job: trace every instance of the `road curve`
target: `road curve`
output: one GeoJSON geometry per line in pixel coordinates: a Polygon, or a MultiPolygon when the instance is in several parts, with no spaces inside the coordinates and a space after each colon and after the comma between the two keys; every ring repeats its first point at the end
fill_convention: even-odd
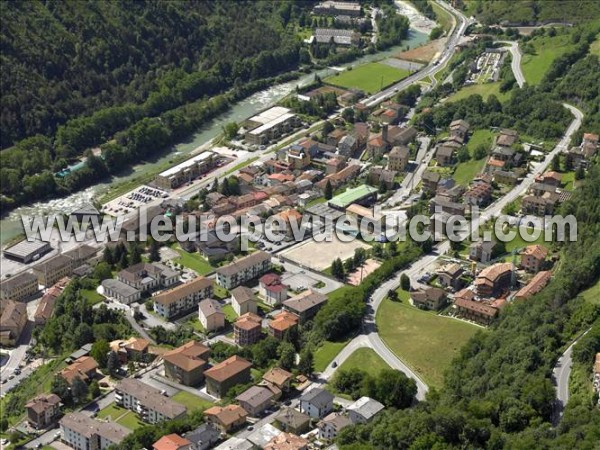
{"type": "Polygon", "coordinates": [[[572,366],[572,352],[575,345],[578,341],[590,331],[591,327],[573,341],[557,361],[556,365],[553,369],[552,379],[555,385],[557,400],[555,404],[555,410],[553,420],[554,426],[558,425],[563,414],[564,409],[568,402],[570,397],[569,390],[569,382],[572,366]]]}
{"type": "Polygon", "coordinates": [[[509,45],[509,50],[512,56],[511,67],[512,71],[514,75],[519,88],[522,88],[526,82],[524,75],[521,68],[521,58],[522,56],[517,42],[513,41],[499,41],[497,42],[509,45]]]}

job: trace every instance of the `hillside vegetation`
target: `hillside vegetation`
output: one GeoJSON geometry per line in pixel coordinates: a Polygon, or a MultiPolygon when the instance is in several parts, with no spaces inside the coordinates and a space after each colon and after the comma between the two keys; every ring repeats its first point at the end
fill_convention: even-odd
{"type": "Polygon", "coordinates": [[[532,25],[563,22],[570,23],[580,23],[592,20],[600,17],[600,3],[595,0],[530,0],[526,1],[520,0],[463,0],[459,1],[467,15],[473,15],[481,22],[488,25],[495,24],[532,25]]]}

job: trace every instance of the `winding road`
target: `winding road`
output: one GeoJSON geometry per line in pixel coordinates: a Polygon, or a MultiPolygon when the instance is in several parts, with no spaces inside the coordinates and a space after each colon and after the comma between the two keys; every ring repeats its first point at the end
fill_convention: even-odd
{"type": "Polygon", "coordinates": [[[511,67],[517,83],[520,89],[522,88],[526,82],[524,75],[521,68],[521,58],[522,56],[517,42],[513,41],[499,41],[497,42],[509,45],[508,49],[512,56],[511,67]]]}

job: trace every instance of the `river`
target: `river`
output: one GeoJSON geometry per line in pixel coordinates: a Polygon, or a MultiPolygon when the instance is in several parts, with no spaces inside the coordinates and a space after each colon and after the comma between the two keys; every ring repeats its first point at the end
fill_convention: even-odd
{"type": "MultiPolygon", "coordinates": [[[[150,163],[140,164],[134,167],[127,175],[113,176],[110,182],[98,184],[85,190],[74,193],[67,197],[40,202],[18,208],[14,210],[5,218],[0,221],[0,241],[2,245],[22,232],[21,216],[26,216],[30,217],[40,215],[44,216],[50,213],[68,213],[85,204],[90,203],[93,198],[106,191],[111,184],[127,181],[151,171],[162,165],[175,155],[188,154],[217,136],[222,132],[222,125],[232,121],[241,122],[264,109],[277,103],[297,87],[307,85],[312,81],[317,73],[322,79],[336,72],[331,69],[322,69],[303,76],[299,79],[273,86],[265,90],[258,92],[235,104],[227,111],[207,123],[186,141],[173,147],[173,151],[150,163]]],[[[352,66],[383,59],[396,54],[408,48],[413,48],[428,42],[428,35],[411,27],[409,38],[400,45],[378,53],[364,56],[343,66],[352,66]]]]}

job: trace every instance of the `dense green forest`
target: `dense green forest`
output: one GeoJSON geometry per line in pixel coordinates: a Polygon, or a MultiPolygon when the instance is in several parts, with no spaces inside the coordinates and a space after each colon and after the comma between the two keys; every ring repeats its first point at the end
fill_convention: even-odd
{"type": "Polygon", "coordinates": [[[571,23],[580,23],[592,20],[600,17],[600,3],[594,0],[476,0],[459,0],[457,4],[469,15],[473,15],[485,25],[500,24],[531,25],[562,22],[571,23]]]}

